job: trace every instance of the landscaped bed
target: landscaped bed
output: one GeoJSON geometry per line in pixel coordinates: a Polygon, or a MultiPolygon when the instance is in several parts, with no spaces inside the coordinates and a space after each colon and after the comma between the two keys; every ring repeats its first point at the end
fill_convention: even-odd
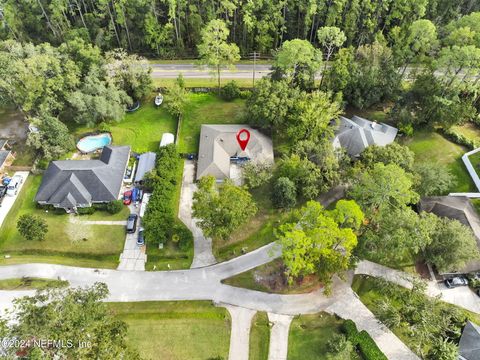
{"type": "MultiPolygon", "coordinates": [[[[0,264],[9,264],[29,262],[45,262],[79,266],[113,268],[117,266],[119,256],[123,249],[125,238],[125,226],[81,225],[70,222],[67,214],[59,210],[47,212],[43,209],[37,207],[34,198],[41,181],[41,175],[31,175],[27,179],[14,205],[10,211],[3,225],[0,229],[0,264]],[[31,214],[36,215],[46,220],[48,227],[48,232],[44,241],[29,241],[22,237],[16,229],[17,219],[24,214],[31,214]],[[10,258],[5,258],[5,255],[10,255],[10,258]]],[[[96,219],[101,220],[102,211],[93,215],[96,219]]],[[[113,218],[106,216],[109,221],[113,218]]],[[[117,215],[123,217],[125,213],[117,215]]],[[[81,216],[76,219],[82,220],[81,216]]]]}
{"type": "Polygon", "coordinates": [[[211,302],[203,301],[183,301],[181,302],[148,302],[126,303],[108,303],[109,308],[116,316],[128,324],[128,331],[127,340],[133,346],[139,350],[141,356],[147,359],[176,360],[184,359],[195,360],[203,360],[216,358],[227,359],[229,350],[231,319],[226,309],[214,307],[211,302]]]}
{"type": "Polygon", "coordinates": [[[297,279],[289,286],[287,278],[285,275],[285,267],[281,259],[276,259],[276,260],[248,271],[222,281],[224,283],[233,286],[271,293],[290,294],[307,293],[319,289],[321,285],[316,275],[312,275],[297,279]]]}

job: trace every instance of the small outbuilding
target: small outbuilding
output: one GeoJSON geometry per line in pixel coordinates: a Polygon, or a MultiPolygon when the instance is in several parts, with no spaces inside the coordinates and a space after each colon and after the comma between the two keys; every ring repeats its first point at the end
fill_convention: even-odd
{"type": "Polygon", "coordinates": [[[164,133],[162,136],[160,144],[160,147],[162,147],[166,146],[175,142],[175,136],[171,133],[164,133]]]}
{"type": "Polygon", "coordinates": [[[140,155],[138,159],[138,163],[136,172],[134,180],[135,183],[140,183],[144,180],[145,174],[146,174],[151,171],[155,168],[156,160],[156,154],[153,152],[148,152],[140,155]]]}

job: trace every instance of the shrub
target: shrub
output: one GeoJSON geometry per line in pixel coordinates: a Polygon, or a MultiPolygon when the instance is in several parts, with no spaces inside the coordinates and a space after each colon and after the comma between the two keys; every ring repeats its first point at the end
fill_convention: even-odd
{"type": "Polygon", "coordinates": [[[240,89],[235,81],[231,81],[221,88],[220,95],[223,99],[227,101],[231,101],[241,96],[241,92],[240,89]]]}
{"type": "Polygon", "coordinates": [[[25,215],[20,216],[17,222],[17,230],[25,239],[30,240],[40,240],[38,241],[44,240],[45,236],[48,231],[48,226],[45,220],[37,216],[28,214],[23,214],[25,215]]]}
{"type": "Polygon", "coordinates": [[[105,132],[110,132],[111,128],[110,124],[109,124],[106,122],[101,122],[98,126],[98,130],[105,132]]]}
{"type": "Polygon", "coordinates": [[[458,133],[451,129],[440,129],[441,133],[448,139],[460,145],[462,145],[466,147],[470,150],[474,150],[477,146],[476,142],[473,140],[469,139],[461,134],[458,133]]]}
{"type": "Polygon", "coordinates": [[[106,206],[106,211],[110,213],[111,214],[116,214],[120,212],[122,210],[123,204],[122,200],[116,200],[109,202],[106,206]]]}
{"type": "Polygon", "coordinates": [[[180,250],[185,251],[189,250],[193,245],[193,236],[191,231],[182,223],[178,222],[175,226],[174,231],[174,236],[178,236],[178,240],[177,245],[180,250]]]}
{"type": "Polygon", "coordinates": [[[297,192],[295,184],[287,177],[281,177],[276,180],[273,188],[272,199],[273,205],[277,208],[291,208],[295,206],[296,202],[296,194],[297,192]]]}
{"type": "Polygon", "coordinates": [[[81,207],[77,208],[77,213],[81,215],[89,215],[93,214],[97,210],[96,207],[92,206],[88,207],[81,207]]]}
{"type": "Polygon", "coordinates": [[[360,350],[361,353],[366,360],[388,360],[386,356],[383,354],[374,341],[370,336],[365,330],[358,332],[356,325],[352,320],[346,320],[343,325],[342,328],[346,335],[348,340],[349,341],[360,350]]]}
{"type": "Polygon", "coordinates": [[[340,352],[346,348],[347,344],[347,340],[345,335],[341,334],[334,334],[331,339],[327,342],[327,347],[328,351],[335,354],[340,352]]]}

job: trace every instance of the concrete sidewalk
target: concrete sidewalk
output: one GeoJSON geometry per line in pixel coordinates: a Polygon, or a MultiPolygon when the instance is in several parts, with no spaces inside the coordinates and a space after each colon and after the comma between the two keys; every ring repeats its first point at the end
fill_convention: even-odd
{"type": "Polygon", "coordinates": [[[23,187],[29,175],[29,171],[20,171],[15,173],[13,176],[18,175],[22,177],[23,181],[20,185],[18,189],[17,194],[13,196],[5,195],[1,203],[0,210],[0,228],[3,223],[13,205],[20,194],[23,187]]]}

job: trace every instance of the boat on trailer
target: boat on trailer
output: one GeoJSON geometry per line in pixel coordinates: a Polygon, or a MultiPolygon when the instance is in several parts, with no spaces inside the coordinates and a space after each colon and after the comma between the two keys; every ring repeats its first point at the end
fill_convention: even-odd
{"type": "Polygon", "coordinates": [[[155,104],[156,106],[160,106],[163,102],[163,95],[161,93],[157,93],[159,94],[155,97],[155,104]]]}

